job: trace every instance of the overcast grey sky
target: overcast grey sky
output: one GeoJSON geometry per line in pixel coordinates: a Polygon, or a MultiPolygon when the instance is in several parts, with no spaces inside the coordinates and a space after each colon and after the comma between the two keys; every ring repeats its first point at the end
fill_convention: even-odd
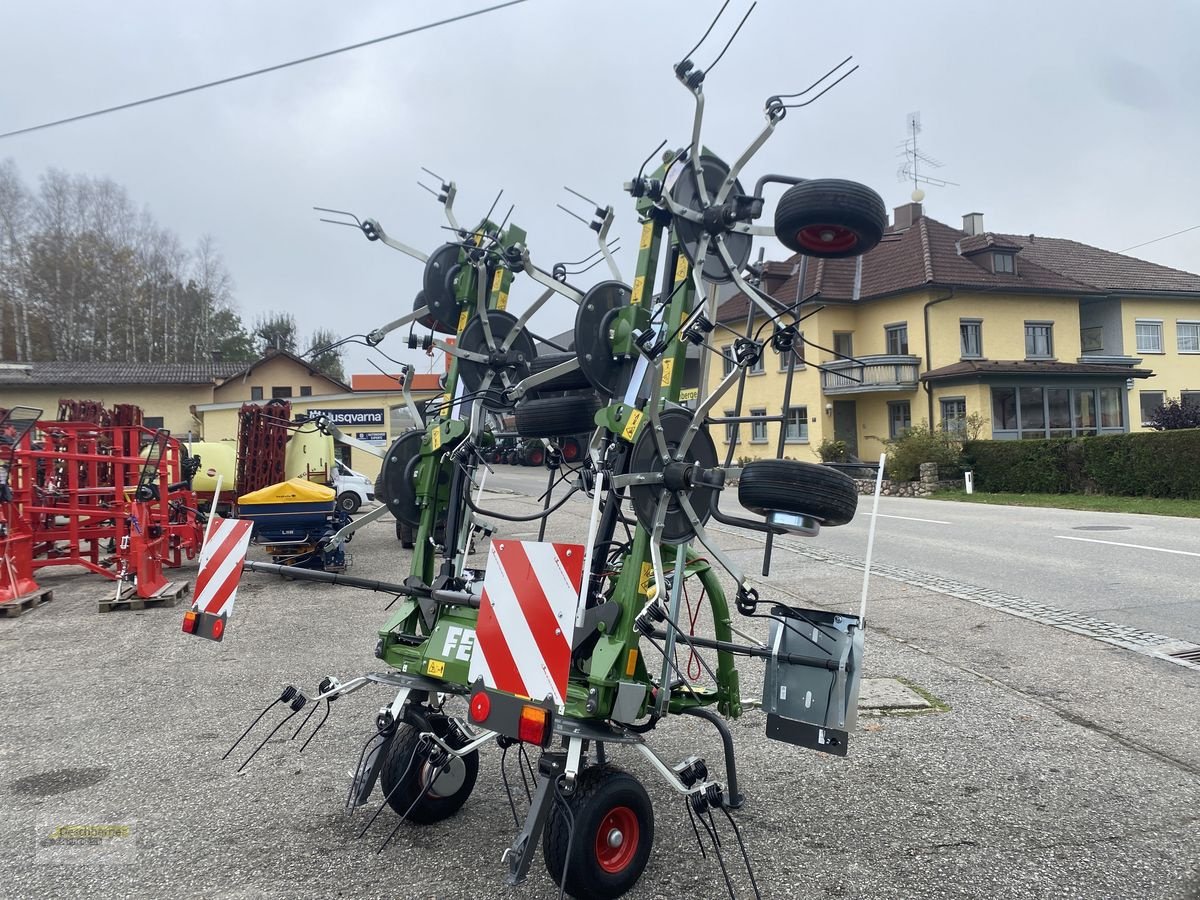
{"type": "MultiPolygon", "coordinates": [[[[266,309],[291,309],[304,333],[323,325],[343,334],[367,331],[409,309],[421,275],[420,264],[346,229],[319,224],[312,205],[337,207],[378,218],[391,235],[429,251],[444,239],[440,206],[416,184],[422,164],[457,182],[459,219],[466,223],[484,214],[500,187],[540,266],[587,256],[594,248],[594,234],[556,209],[566,184],[616,209],[623,273],[630,280],[638,231],[631,201],[620,186],[662,139],[681,147],[689,137],[692,104],[670,67],[699,37],[719,2],[530,2],[425,33],[138,109],[0,141],[0,158],[12,157],[29,183],[48,167],[112,178],[190,245],[205,232],[215,236],[235,280],[240,312],[248,320],[266,309]]],[[[800,89],[850,53],[862,68],[813,107],[791,112],[743,176],[748,184],[765,171],[860,180],[880,192],[890,208],[907,201],[910,189],[895,174],[908,111],[922,112],[922,149],[946,163],[937,174],[960,186],[928,189],[926,213],[955,226],[966,211],[982,211],[988,230],[1064,236],[1116,251],[1199,223],[1200,2],[968,2],[815,3],[762,0],[739,37],[706,84],[705,144],[731,161],[760,128],[765,96],[800,89]]],[[[424,2],[269,0],[192,3],[3,0],[0,9],[0,132],[258,68],[486,6],[487,0],[424,2]]],[[[1200,230],[1133,251],[1136,256],[1191,271],[1200,271],[1200,230]]],[[[735,0],[696,62],[705,67],[749,2],[735,0]]],[[[574,307],[563,301],[534,320],[544,334],[569,327],[574,307]]],[[[512,308],[519,311],[540,292],[525,278],[514,288],[512,308]]],[[[371,371],[366,350],[351,350],[347,371],[371,371]]],[[[414,361],[395,334],[382,349],[414,361]]],[[[768,242],[767,258],[784,257],[782,245],[768,242]]],[[[584,281],[606,277],[598,267],[584,281]]]]}

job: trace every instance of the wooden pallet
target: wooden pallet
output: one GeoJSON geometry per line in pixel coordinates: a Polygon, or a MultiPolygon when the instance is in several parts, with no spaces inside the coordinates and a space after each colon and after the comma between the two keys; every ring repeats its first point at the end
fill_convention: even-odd
{"type": "Polygon", "coordinates": [[[19,598],[0,603],[0,615],[10,618],[19,616],[23,613],[40,605],[50,602],[53,598],[53,589],[43,588],[19,598]]]}
{"type": "Polygon", "coordinates": [[[118,597],[106,597],[100,600],[98,608],[101,613],[121,609],[143,610],[163,607],[167,608],[174,607],[181,598],[191,592],[191,582],[170,582],[153,597],[143,598],[137,596],[135,585],[129,584],[122,587],[118,597]]]}

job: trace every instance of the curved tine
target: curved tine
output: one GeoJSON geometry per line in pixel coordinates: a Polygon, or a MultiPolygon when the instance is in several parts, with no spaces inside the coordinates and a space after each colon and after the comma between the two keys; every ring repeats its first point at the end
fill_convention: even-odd
{"type": "Polygon", "coordinates": [[[573,301],[577,305],[581,303],[585,295],[577,289],[557,280],[549,273],[532,263],[527,249],[522,258],[524,265],[524,273],[538,283],[573,301]]]}
{"type": "Polygon", "coordinates": [[[664,139],[655,149],[643,162],[639,168],[637,178],[638,182],[642,179],[645,168],[649,163],[662,149],[667,144],[668,140],[664,139]]]}
{"type": "Polygon", "coordinates": [[[839,69],[853,59],[853,54],[843,60],[828,71],[806,88],[799,92],[788,94],[773,95],[769,100],[783,100],[801,97],[810,92],[831,76],[839,69]]]}
{"type": "MultiPolygon", "coordinates": [[[[606,260],[602,257],[597,259],[583,269],[567,272],[568,275],[577,276],[584,274],[606,260]]],[[[621,280],[619,272],[614,272],[617,281],[621,280]]],[[[610,268],[614,267],[614,263],[610,262],[610,268]]]]}
{"type": "Polygon", "coordinates": [[[800,103],[787,105],[786,108],[794,109],[805,107],[814,103],[860,68],[856,65],[816,95],[808,100],[800,103]]]}
{"type": "Polygon", "coordinates": [[[676,498],[678,503],[691,523],[697,538],[706,549],[726,570],[740,588],[744,585],[746,579],[744,575],[724,552],[721,548],[711,541],[692,505],[689,497],[680,492],[676,498]]]}
{"type": "Polygon", "coordinates": [[[556,207],[584,224],[590,227],[590,221],[584,218],[560,203],[555,203],[556,207]]]}
{"type": "Polygon", "coordinates": [[[683,56],[681,62],[688,60],[693,53],[695,53],[708,37],[729,4],[730,0],[726,0],[723,4],[696,45],[683,56]]]}
{"type": "Polygon", "coordinates": [[[720,52],[706,70],[706,75],[709,75],[725,54],[757,5],[757,0],[754,1],[748,9],[720,52]]]}
{"type": "MultiPolygon", "coordinates": [[[[348,211],[341,210],[316,206],[312,206],[313,210],[338,215],[346,216],[354,220],[354,227],[361,228],[362,223],[356,215],[348,211]]],[[[320,221],[336,224],[349,226],[351,223],[322,218],[320,221]]]]}
{"type": "MultiPolygon", "coordinates": [[[[583,259],[582,260],[570,262],[566,261],[556,264],[565,267],[572,267],[585,264],[590,262],[602,252],[598,249],[583,259]]],[[[613,243],[619,242],[619,238],[615,238],[613,243]]]]}
{"type": "Polygon", "coordinates": [[[530,317],[555,293],[548,288],[529,308],[518,317],[512,328],[500,345],[499,352],[505,353],[510,349],[517,336],[523,329],[530,317]]]}

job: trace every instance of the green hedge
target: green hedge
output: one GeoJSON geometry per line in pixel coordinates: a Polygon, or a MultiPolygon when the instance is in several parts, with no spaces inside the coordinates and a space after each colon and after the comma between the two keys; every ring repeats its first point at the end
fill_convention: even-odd
{"type": "Polygon", "coordinates": [[[963,451],[965,462],[975,473],[975,485],[980,491],[1039,493],[1088,493],[1192,499],[1200,499],[1200,428],[1068,439],[967,442],[963,451]]]}

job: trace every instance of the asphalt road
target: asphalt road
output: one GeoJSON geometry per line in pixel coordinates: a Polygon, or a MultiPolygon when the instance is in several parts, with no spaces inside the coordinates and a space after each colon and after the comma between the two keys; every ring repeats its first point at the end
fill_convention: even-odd
{"type": "MultiPolygon", "coordinates": [[[[1200,519],[987,505],[949,501],[880,497],[873,562],[919,571],[932,577],[1013,595],[1050,606],[1200,644],[1200,519]]],[[[855,520],[844,526],[824,530],[814,539],[782,537],[783,545],[802,542],[862,561],[866,551],[874,498],[862,497],[855,520]]],[[[531,468],[498,466],[487,484],[537,497],[545,488],[545,472],[531,468]]],[[[721,506],[730,512],[740,511],[732,495],[721,506]]]]}
{"type": "MultiPolygon", "coordinates": [[[[398,818],[387,809],[368,827],[370,807],[347,817],[342,809],[351,770],[387,691],[370,688],[334,703],[328,724],[302,755],[285,725],[239,775],[246,748],[220,759],[239,733],[288,682],[310,693],[326,673],[347,677],[379,668],[372,651],[388,598],[366,592],[246,575],[224,643],[214,645],[180,633],[181,607],[98,614],[96,604],[111,586],[95,576],[61,569],[41,577],[56,599],[0,626],[0,896],[7,898],[223,898],[554,898],[558,893],[538,859],[522,887],[506,887],[501,856],[516,832],[495,746],[481,752],[480,779],[460,814],[430,827],[402,827],[381,851],[398,818]],[[62,825],[111,825],[118,833],[95,844],[54,835],[62,825]]],[[[867,677],[900,677],[938,701],[931,713],[862,718],[843,760],[766,739],[764,715],[754,708],[732,723],[746,805],[735,813],[762,897],[804,900],[1127,900],[1200,900],[1200,672],[889,578],[873,582],[865,664],[867,677]]],[[[711,842],[702,856],[681,802],[638,754],[617,748],[614,761],[644,783],[655,806],[654,852],[630,899],[728,896],[711,842]]],[[[753,579],[772,601],[856,611],[862,573],[784,547],[769,579],[753,579]]],[[[368,525],[353,539],[351,575],[392,580],[408,566],[389,520],[368,525]]],[[[668,717],[646,739],[670,763],[700,753],[720,773],[721,750],[710,727],[684,717],[668,717]]],[[[729,824],[718,815],[725,863],[738,898],[754,897],[729,824]]],[[[585,534],[587,504],[570,503],[551,521],[554,540],[579,541],[585,534]]],[[[720,543],[736,564],[751,572],[761,556],[761,543],[744,534],[721,535],[720,543]]],[[[762,664],[746,659],[738,665],[743,699],[762,697],[762,664]]],[[[533,502],[523,495],[487,493],[487,507],[527,513],[533,502]]],[[[493,486],[532,484],[533,472],[500,474],[493,486]]],[[[738,617],[736,626],[761,640],[763,621],[738,617]]],[[[251,735],[261,738],[283,717],[277,706],[251,735]]],[[[501,535],[528,536],[527,526],[504,525],[501,535]]],[[[829,544],[837,529],[796,548],[829,544]]],[[[519,784],[511,752],[506,773],[519,784]]]]}

